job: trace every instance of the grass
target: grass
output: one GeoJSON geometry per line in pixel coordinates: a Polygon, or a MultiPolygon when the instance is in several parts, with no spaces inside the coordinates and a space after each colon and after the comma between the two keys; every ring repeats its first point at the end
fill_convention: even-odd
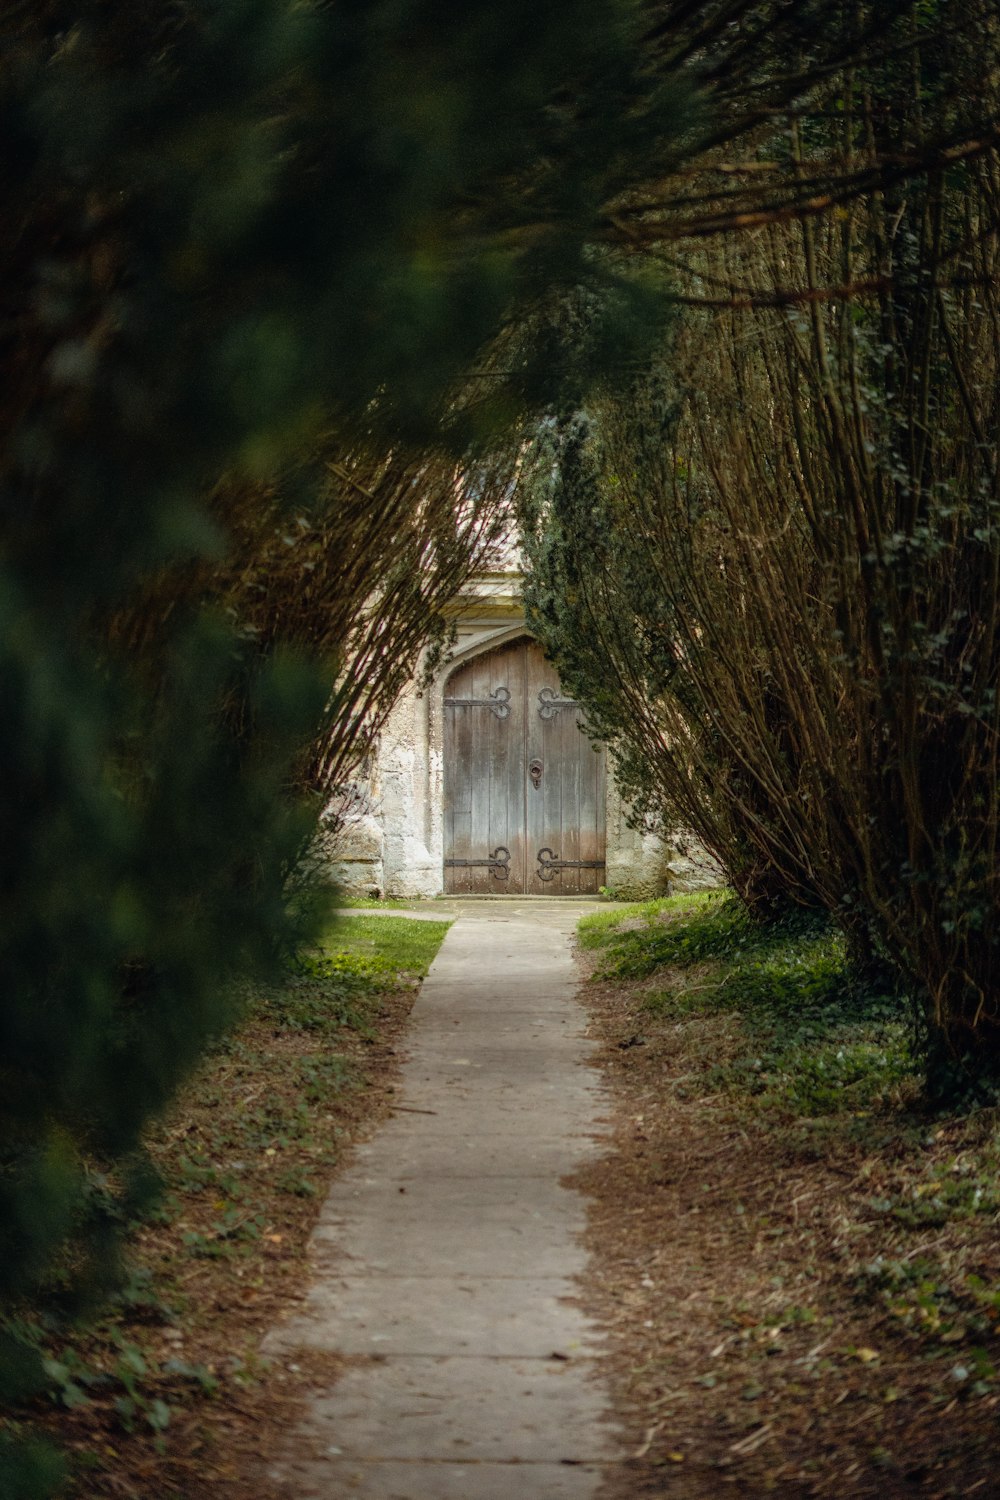
{"type": "Polygon", "coordinates": [[[699,901],[714,899],[715,893],[706,893],[701,896],[682,896],[617,906],[591,914],[581,919],[578,925],[579,939],[582,947],[589,949],[604,947],[626,933],[632,925],[641,923],[643,930],[651,922],[675,910],[686,911],[699,901]]]}
{"type": "Polygon", "coordinates": [[[767,928],[751,921],[732,897],[715,892],[677,897],[582,919],[581,938],[584,946],[603,952],[597,975],[604,979],[650,979],[662,974],[665,984],[647,987],[643,1002],[647,1015],[666,1021],[725,1016],[735,1021],[735,1039],[726,1058],[707,1069],[706,1085],[758,1097],[760,1108],[814,1118],[871,1109],[917,1071],[907,1018],[897,997],[866,989],[850,971],[842,937],[821,918],[804,913],[767,928]]]}
{"type": "Polygon", "coordinates": [[[335,968],[339,962],[348,973],[360,970],[373,974],[401,973],[420,978],[425,976],[450,924],[447,920],[437,921],[414,921],[382,915],[339,917],[332,930],[328,942],[329,957],[335,968]]]}
{"type": "Polygon", "coordinates": [[[108,1309],[85,1329],[53,1324],[35,1331],[48,1359],[49,1389],[20,1415],[64,1445],[70,1466],[67,1500],[156,1494],[158,1500],[212,1493],[225,1500],[272,1500],[259,1479],[238,1478],[233,1457],[252,1458],[294,1385],[286,1370],[276,1373],[257,1354],[260,1338],[302,1287],[306,1243],[324,1193],[347,1145],[392,1106],[393,1043],[449,924],[367,915],[336,920],[323,947],[301,959],[279,982],[247,991],[242,1024],[214,1048],[166,1117],[149,1132],[146,1149],[163,1186],[157,1205],[129,1234],[127,1275],[108,1309]]]}

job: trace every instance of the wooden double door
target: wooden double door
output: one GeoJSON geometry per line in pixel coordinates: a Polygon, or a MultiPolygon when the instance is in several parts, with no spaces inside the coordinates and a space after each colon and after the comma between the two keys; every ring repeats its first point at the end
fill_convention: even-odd
{"type": "Polygon", "coordinates": [[[562,693],[557,674],[535,642],[523,639],[478,656],[455,671],[447,682],[444,704],[445,892],[453,894],[497,894],[571,895],[595,893],[605,882],[605,755],[582,733],[580,707],[562,693]]]}

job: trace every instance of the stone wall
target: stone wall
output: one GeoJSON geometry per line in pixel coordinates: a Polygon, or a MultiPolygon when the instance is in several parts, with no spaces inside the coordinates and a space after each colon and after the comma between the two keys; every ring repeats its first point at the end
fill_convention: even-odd
{"type": "MultiPolygon", "coordinates": [[[[478,577],[464,592],[455,605],[456,643],[449,663],[436,680],[422,690],[414,683],[405,691],[385,726],[367,785],[359,791],[358,811],[347,819],[337,839],[332,871],[346,891],[361,894],[379,893],[389,897],[433,897],[442,894],[444,850],[443,789],[443,703],[445,683],[456,666],[478,654],[526,634],[519,573],[512,570],[478,577]]],[[[675,841],[666,844],[654,835],[629,828],[622,802],[609,764],[607,818],[606,888],[618,896],[633,900],[718,882],[706,859],[675,841]]]]}

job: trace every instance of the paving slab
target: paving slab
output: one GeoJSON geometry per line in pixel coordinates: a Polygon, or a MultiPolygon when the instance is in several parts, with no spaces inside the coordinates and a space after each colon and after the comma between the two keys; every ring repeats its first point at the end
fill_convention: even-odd
{"type": "Polygon", "coordinates": [[[479,1386],[473,1378],[480,1373],[467,1358],[404,1358],[349,1369],[338,1384],[336,1396],[317,1399],[306,1424],[322,1439],[335,1421],[343,1434],[343,1458],[361,1460],[504,1462],[514,1440],[521,1463],[601,1461],[607,1448],[601,1432],[602,1403],[596,1385],[581,1392],[576,1369],[556,1361],[516,1360],[496,1361],[487,1386],[479,1386]],[[461,1428],[440,1420],[459,1406],[464,1416],[461,1428]]]}
{"type": "Polygon", "coordinates": [[[555,1087],[580,1084],[586,1092],[595,1093],[592,1081],[580,1073],[578,1062],[580,1051],[579,1039],[570,1035],[558,1035],[519,1041],[515,1038],[491,1040],[485,1044],[471,1045],[467,1035],[458,1041],[425,1035],[409,1049],[408,1079],[420,1079],[426,1073],[436,1081],[442,1068],[449,1071],[448,1082],[466,1083],[480,1094],[513,1085],[519,1087],[532,1083],[549,1084],[555,1087]],[[471,1078],[475,1072],[485,1076],[471,1078]]]}
{"type": "Polygon", "coordinates": [[[402,1104],[415,1110],[424,1109],[450,1113],[456,1124],[468,1129],[468,1122],[460,1118],[463,1112],[482,1115],[482,1129],[532,1118],[534,1127],[545,1130],[546,1123],[558,1119],[560,1108],[572,1111],[577,1119],[586,1118],[587,1108],[598,1108],[598,1092],[586,1076],[573,1077],[533,1076],[521,1080],[510,1075],[493,1080],[488,1091],[480,1086],[480,1079],[447,1066],[421,1065],[415,1068],[402,1104]]]}
{"type": "Polygon", "coordinates": [[[462,969],[480,961],[477,952],[459,956],[436,980],[434,991],[428,998],[429,1004],[440,995],[453,1004],[460,997],[469,1008],[525,1009],[534,1000],[544,1005],[550,1001],[557,1001],[572,993],[573,987],[568,976],[555,976],[549,963],[541,973],[539,967],[510,954],[502,960],[503,975],[487,985],[482,975],[471,981],[467,975],[463,976],[462,969]]]}
{"type": "Polygon", "coordinates": [[[562,1180],[599,1149],[604,1100],[591,1068],[570,941],[579,915],[596,902],[455,902],[456,918],[415,1004],[394,1116],[357,1155],[328,1198],[312,1241],[312,1285],[296,1317],[270,1334],[264,1348],[283,1357],[300,1348],[351,1356],[352,1362],[333,1388],[317,1390],[273,1472],[296,1499],[342,1500],[594,1500],[603,1464],[618,1458],[599,1380],[601,1345],[577,1301],[585,1200],[562,1180]]]}
{"type": "Polygon", "coordinates": [[[444,1124],[458,1138],[471,1138],[481,1132],[525,1137],[529,1141],[549,1137],[564,1121],[570,1140],[581,1140],[592,1126],[597,1112],[603,1110],[603,1100],[579,1088],[560,1090],[544,1086],[520,1090],[512,1084],[487,1101],[470,1088],[456,1086],[446,1089],[443,1081],[437,1092],[429,1082],[408,1091],[401,1101],[402,1118],[410,1118],[409,1111],[418,1111],[421,1118],[444,1124]]]}
{"type": "Polygon", "coordinates": [[[582,1353],[589,1331],[577,1308],[569,1304],[576,1288],[570,1278],[519,1276],[390,1276],[382,1273],[327,1277],[311,1289],[300,1317],[286,1329],[285,1346],[348,1354],[422,1355],[453,1354],[505,1357],[566,1358],[582,1353]]]}
{"type": "MultiPolygon", "coordinates": [[[[573,995],[571,989],[562,994],[555,986],[531,988],[525,985],[515,984],[512,990],[496,997],[489,1008],[495,1013],[511,1018],[548,1013],[566,1017],[565,1007],[573,995]]],[[[435,993],[432,1003],[448,1018],[461,1024],[480,1016],[488,1009],[482,999],[468,990],[460,981],[449,980],[435,993]]]]}
{"type": "Polygon", "coordinates": [[[492,1224],[492,1249],[460,1242],[454,1246],[442,1242],[442,1237],[422,1225],[405,1228],[405,1239],[388,1248],[374,1234],[349,1248],[335,1242],[319,1243],[314,1261],[317,1273],[346,1276],[361,1274],[430,1279],[443,1273],[466,1278],[522,1278],[529,1276],[546,1279],[566,1274],[579,1275],[584,1271],[586,1258],[582,1250],[575,1248],[563,1256],[541,1232],[535,1234],[500,1224],[492,1224]]]}
{"type": "Polygon", "coordinates": [[[553,1238],[566,1231],[571,1236],[580,1220],[582,1197],[573,1190],[552,1194],[550,1179],[536,1173],[523,1178],[517,1171],[477,1178],[429,1177],[415,1186],[399,1183],[367,1170],[364,1175],[352,1173],[349,1187],[326,1206],[315,1236],[320,1239],[334,1237],[349,1244],[366,1235],[371,1223],[384,1223],[389,1216],[401,1231],[421,1217],[431,1227],[442,1225],[442,1234],[450,1232],[450,1226],[474,1218],[477,1223],[490,1220],[550,1224],[553,1238]]]}
{"type": "Polygon", "coordinates": [[[328,1221],[318,1229],[315,1238],[316,1266],[349,1274],[360,1269],[399,1276],[530,1276],[542,1278],[581,1274],[585,1264],[584,1251],[571,1238],[579,1210],[572,1204],[533,1203],[526,1187],[547,1187],[545,1178],[504,1179],[484,1179],[506,1191],[491,1202],[477,1192],[475,1213],[482,1232],[471,1238],[464,1230],[472,1205],[465,1193],[450,1195],[441,1190],[446,1184],[465,1188],[470,1179],[444,1179],[435,1192],[416,1197],[403,1208],[381,1202],[379,1193],[354,1201],[358,1216],[352,1220],[345,1204],[342,1227],[328,1221]],[[379,1227],[391,1210],[396,1228],[396,1235],[389,1241],[379,1227]],[[511,1214],[511,1204],[519,1205],[519,1213],[511,1214]]]}
{"type": "MultiPolygon", "coordinates": [[[[382,1134],[391,1138],[393,1159],[398,1183],[407,1184],[415,1179],[482,1178],[487,1176],[560,1178],[572,1171],[586,1155],[597,1155],[600,1147],[594,1135],[548,1138],[534,1134],[497,1133],[485,1138],[480,1136],[458,1139],[449,1131],[426,1129],[417,1137],[409,1130],[394,1129],[406,1117],[399,1115],[382,1134]]],[[[357,1154],[364,1165],[383,1160],[382,1147],[375,1153],[371,1146],[365,1146],[357,1154]]]]}
{"type": "Polygon", "coordinates": [[[516,1500],[579,1500],[596,1495],[602,1471],[594,1465],[573,1466],[512,1462],[491,1464],[446,1463],[438,1461],[406,1463],[387,1461],[361,1463],[330,1458],[326,1461],[284,1466],[279,1473],[292,1487],[297,1500],[516,1500]]]}
{"type": "Polygon", "coordinates": [[[579,1039],[586,1038],[586,1031],[577,1015],[567,1012],[565,1002],[549,1007],[539,1006],[534,1009],[504,1010],[489,1009],[482,1006],[463,1007],[460,1000],[461,991],[456,987],[456,998],[450,1002],[424,1008],[421,1015],[420,1034],[414,1041],[421,1042],[430,1038],[457,1038],[472,1036],[485,1043],[511,1039],[524,1042],[535,1038],[568,1037],[579,1039]]]}

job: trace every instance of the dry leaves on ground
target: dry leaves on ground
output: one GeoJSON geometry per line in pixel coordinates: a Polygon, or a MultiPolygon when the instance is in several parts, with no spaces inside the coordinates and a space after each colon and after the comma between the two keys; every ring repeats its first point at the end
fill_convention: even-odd
{"type": "Polygon", "coordinates": [[[996,1212],[949,1216],[947,1210],[924,1211],[949,1184],[992,1168],[996,1129],[994,1111],[967,1120],[923,1121],[913,1095],[863,1120],[781,1119],[755,1112],[751,1098],[709,1082],[747,1046],[738,1017],[728,1014],[657,1017],[646,1004],[651,987],[666,983],[661,972],[655,978],[586,984],[592,1034],[613,1105],[612,1149],[574,1180],[593,1199],[588,1242],[593,1257],[582,1295],[606,1330],[612,1385],[632,1457],[612,1471],[601,1500],[658,1495],[704,1500],[717,1495],[933,1497],[1000,1494],[995,1455],[1000,1411],[996,1325],[1000,1268],[996,1212]]]}

